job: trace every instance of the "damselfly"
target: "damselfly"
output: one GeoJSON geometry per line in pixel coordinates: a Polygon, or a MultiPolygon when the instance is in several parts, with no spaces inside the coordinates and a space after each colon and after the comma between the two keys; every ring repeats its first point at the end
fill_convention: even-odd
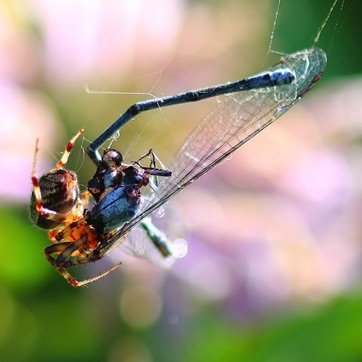
{"type": "Polygon", "coordinates": [[[73,205],[66,210],[67,218],[63,224],[58,210],[48,210],[55,202],[47,200],[49,205],[47,210],[42,209],[42,178],[44,186],[48,173],[42,176],[38,182],[33,172],[34,193],[36,200],[32,205],[34,216],[37,212],[43,219],[49,219],[58,222],[51,232],[53,245],[45,249],[48,261],[74,286],[81,286],[97,280],[113,271],[119,264],[97,277],[80,282],[76,281],[66,270],[70,267],[98,260],[122,243],[127,244],[127,236],[132,236],[135,225],[140,224],[151,240],[165,258],[169,257],[173,252],[172,246],[166,236],[153,225],[150,214],[201,176],[225,159],[233,152],[286,112],[304,96],[322,76],[327,62],[326,54],[320,48],[312,48],[286,56],[272,68],[258,75],[235,82],[137,103],[131,107],[97,138],[86,150],[98,169],[89,184],[88,189],[97,202],[89,210],[83,201],[84,214],[80,215],[80,201],[77,197],[73,205]],[[144,157],[130,164],[125,164],[120,153],[113,149],[107,149],[101,158],[98,149],[139,113],[172,105],[197,101],[216,96],[224,97],[213,111],[196,127],[167,168],[160,164],[152,151],[144,157]],[[151,156],[150,166],[142,166],[140,160],[151,156]],[[152,186],[146,198],[142,195],[141,189],[152,186]],[[75,220],[69,220],[69,216],[73,216],[75,220]],[[153,183],[152,179],[157,179],[157,183],[153,183]],[[52,254],[58,255],[55,259],[52,254]]]}

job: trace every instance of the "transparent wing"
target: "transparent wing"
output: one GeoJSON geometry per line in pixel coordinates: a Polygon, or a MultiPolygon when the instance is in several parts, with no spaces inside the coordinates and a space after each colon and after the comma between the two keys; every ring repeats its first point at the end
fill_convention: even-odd
{"type": "Polygon", "coordinates": [[[171,208],[167,205],[166,207],[161,207],[157,210],[144,218],[141,223],[132,228],[126,239],[121,243],[120,248],[128,253],[142,258],[146,258],[150,260],[155,264],[164,268],[168,268],[174,263],[177,258],[181,258],[187,255],[188,249],[187,241],[184,239],[185,235],[185,227],[182,222],[182,218],[177,218],[177,211],[175,208],[171,208]],[[146,226],[148,231],[151,227],[153,232],[166,244],[171,254],[166,257],[162,255],[159,249],[155,246],[143,227],[146,226]],[[162,216],[158,211],[162,208],[162,216]]]}
{"type": "Polygon", "coordinates": [[[285,56],[280,62],[269,70],[273,71],[281,68],[290,68],[295,74],[295,79],[292,84],[271,87],[243,92],[234,93],[220,98],[217,106],[197,127],[191,134],[168,167],[172,173],[172,177],[165,177],[159,180],[159,186],[157,191],[150,194],[140,210],[139,214],[123,227],[109,240],[110,244],[114,243],[152,212],[223,160],[286,112],[306,94],[320,78],[327,64],[327,57],[323,50],[316,47],[285,56]]]}

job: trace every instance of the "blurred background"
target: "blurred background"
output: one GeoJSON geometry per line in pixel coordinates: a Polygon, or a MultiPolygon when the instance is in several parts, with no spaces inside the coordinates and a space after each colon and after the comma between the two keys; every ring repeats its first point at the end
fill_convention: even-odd
{"type": "MultiPolygon", "coordinates": [[[[122,259],[127,262],[109,277],[86,288],[73,289],[45,261],[43,250],[49,243],[46,232],[33,227],[29,217],[30,178],[36,137],[40,139],[39,174],[53,168],[69,139],[81,128],[86,127],[86,132],[73,151],[68,167],[76,171],[83,189],[94,173],[94,167],[84,154],[84,148],[134,102],[239,79],[261,71],[275,63],[282,53],[291,53],[311,46],[334,1],[290,0],[277,1],[265,0],[181,0],[87,1],[3,0],[0,4],[0,167],[2,171],[0,194],[0,358],[4,361],[116,361],[139,362],[166,361],[360,361],[362,357],[361,220],[362,92],[360,30],[361,3],[349,0],[337,2],[317,44],[328,53],[328,65],[324,77],[305,98],[273,125],[235,153],[231,160],[216,168],[171,201],[167,220],[182,229],[189,246],[189,254],[167,270],[117,251],[101,265],[101,271],[122,259]]],[[[212,101],[150,112],[130,123],[113,145],[123,153],[128,161],[136,159],[151,147],[166,165],[193,128],[212,108],[212,101]]],[[[84,278],[95,273],[88,266],[80,270],[84,278]]]]}

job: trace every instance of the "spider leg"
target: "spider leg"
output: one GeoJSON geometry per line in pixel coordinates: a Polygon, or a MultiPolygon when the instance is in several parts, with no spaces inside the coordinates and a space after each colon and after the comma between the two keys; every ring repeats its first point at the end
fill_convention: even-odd
{"type": "Polygon", "coordinates": [[[65,240],[68,242],[74,243],[75,240],[80,240],[84,235],[84,231],[86,231],[87,238],[89,243],[91,239],[94,242],[93,245],[98,243],[96,234],[95,234],[94,230],[89,228],[86,223],[86,217],[81,217],[74,221],[67,224],[64,228],[51,230],[49,233],[49,239],[52,241],[57,243],[65,240]]]}
{"type": "Polygon", "coordinates": [[[97,281],[105,277],[111,273],[115,270],[120,266],[122,265],[122,262],[119,262],[111,268],[99,275],[95,277],[83,280],[84,281],[79,281],[73,277],[70,273],[63,268],[60,268],[56,267],[56,270],[59,272],[61,276],[67,280],[69,284],[70,284],[74,287],[81,287],[97,281]]]}
{"type": "MultiPolygon", "coordinates": [[[[69,141],[65,149],[61,158],[58,162],[55,167],[57,169],[61,168],[65,166],[69,158],[72,148],[73,148],[76,141],[85,130],[85,128],[83,128],[69,141]]],[[[39,139],[37,139],[36,142],[34,157],[33,164],[32,176],[35,176],[37,179],[36,166],[37,162],[37,158],[39,151],[39,139]]]]}
{"type": "Polygon", "coordinates": [[[84,238],[72,242],[64,242],[53,244],[45,248],[44,251],[45,256],[49,263],[55,267],[62,267],[67,268],[73,266],[73,261],[66,261],[75,251],[79,250],[80,246],[84,243],[84,238]],[[59,256],[55,258],[51,255],[58,252],[59,256]]]}
{"type": "Polygon", "coordinates": [[[78,240],[74,242],[65,242],[52,245],[44,249],[45,256],[48,261],[60,274],[64,278],[74,287],[81,287],[99,280],[108,275],[119,267],[122,263],[121,261],[115,265],[98,276],[81,281],[79,281],[72,276],[66,269],[70,267],[88,263],[97,260],[102,257],[97,254],[92,254],[88,255],[84,253],[84,256],[79,257],[79,259],[71,260],[65,260],[68,258],[76,251],[81,251],[81,246],[85,242],[84,238],[78,240]],[[54,253],[61,253],[56,259],[50,255],[54,253]],[[94,256],[92,259],[92,255],[94,256]]]}
{"type": "Polygon", "coordinates": [[[58,162],[55,167],[57,169],[61,168],[65,166],[69,158],[72,148],[73,148],[76,141],[85,130],[85,128],[83,128],[69,141],[67,145],[61,158],[58,162]]]}
{"type": "Polygon", "coordinates": [[[32,212],[31,216],[33,219],[35,224],[40,227],[44,229],[51,229],[48,234],[51,240],[62,230],[56,227],[65,224],[69,224],[83,218],[82,217],[83,213],[83,208],[80,203],[75,209],[65,213],[58,213],[54,211],[41,206],[37,209],[35,205],[35,212],[32,212]],[[53,224],[46,224],[47,221],[53,224]]]}
{"type": "Polygon", "coordinates": [[[41,200],[41,194],[39,185],[38,180],[36,168],[38,152],[39,152],[39,139],[37,139],[36,142],[34,156],[32,172],[32,181],[34,189],[33,191],[37,200],[41,200]],[[35,189],[36,187],[36,191],[35,189]]]}
{"type": "Polygon", "coordinates": [[[54,221],[58,223],[62,223],[73,219],[75,220],[79,218],[79,213],[74,211],[74,210],[68,213],[64,214],[55,212],[55,211],[48,209],[42,206],[43,205],[36,204],[36,210],[39,215],[45,219],[48,219],[54,221]]]}

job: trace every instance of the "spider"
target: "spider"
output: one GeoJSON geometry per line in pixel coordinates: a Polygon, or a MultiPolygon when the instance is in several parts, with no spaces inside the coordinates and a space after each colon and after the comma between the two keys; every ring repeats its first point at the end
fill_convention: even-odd
{"type": "MultiPolygon", "coordinates": [[[[88,184],[88,191],[80,193],[77,175],[72,171],[64,169],[70,155],[75,142],[84,131],[83,128],[69,141],[61,159],[51,171],[47,172],[38,178],[36,172],[36,165],[38,150],[38,140],[36,144],[32,176],[33,190],[31,197],[31,216],[34,222],[38,227],[50,230],[48,235],[53,244],[44,249],[45,256],[49,263],[74,287],[80,287],[101,279],[119,267],[123,262],[118,263],[100,275],[81,281],[77,280],[66,270],[71,267],[96,261],[102,258],[123,241],[128,235],[129,231],[119,238],[114,238],[115,234],[125,223],[136,215],[142,202],[141,188],[150,184],[154,187],[149,176],[171,176],[171,171],[156,168],[156,157],[151,149],[147,154],[131,164],[125,164],[120,152],[114,149],[106,149],[94,175],[88,184]],[[140,161],[149,156],[151,157],[151,167],[142,167],[140,161]],[[90,198],[94,198],[94,205],[90,207],[89,202],[90,198]]],[[[148,235],[164,256],[168,256],[171,252],[155,237],[148,235]]]]}

